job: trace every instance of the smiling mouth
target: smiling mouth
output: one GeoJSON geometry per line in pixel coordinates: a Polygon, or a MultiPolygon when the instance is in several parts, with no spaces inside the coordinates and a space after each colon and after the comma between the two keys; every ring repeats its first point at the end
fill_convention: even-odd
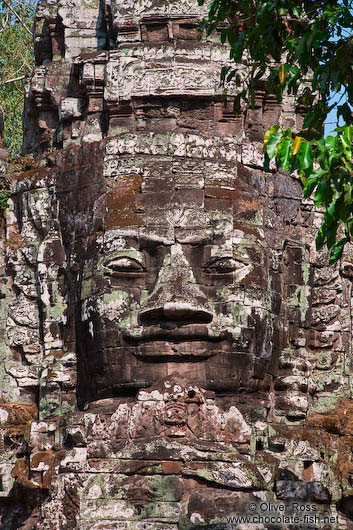
{"type": "Polygon", "coordinates": [[[219,342],[225,339],[225,333],[220,333],[216,335],[211,335],[207,326],[198,324],[193,325],[175,326],[166,324],[162,326],[158,325],[145,326],[141,329],[128,331],[124,333],[124,337],[128,342],[139,343],[157,341],[171,341],[182,342],[186,341],[190,342],[195,341],[219,342]]]}
{"type": "Polygon", "coordinates": [[[143,327],[139,333],[132,331],[124,335],[126,343],[132,345],[134,348],[133,354],[137,357],[154,362],[165,362],[166,359],[171,362],[176,361],[200,361],[216,355],[218,351],[211,346],[219,343],[225,339],[225,334],[211,335],[206,325],[194,324],[194,325],[174,326],[163,325],[163,327],[158,325],[152,325],[147,327],[143,327]]]}

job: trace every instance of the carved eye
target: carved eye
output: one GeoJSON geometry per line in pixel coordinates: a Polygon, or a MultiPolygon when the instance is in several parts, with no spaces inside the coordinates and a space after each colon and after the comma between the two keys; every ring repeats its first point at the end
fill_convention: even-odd
{"type": "Polygon", "coordinates": [[[105,267],[109,273],[113,274],[123,272],[143,272],[144,268],[138,261],[132,258],[124,256],[124,257],[115,258],[105,263],[105,267]]]}
{"type": "Polygon", "coordinates": [[[232,272],[236,270],[236,262],[234,259],[230,258],[219,258],[209,263],[206,267],[206,271],[209,273],[228,273],[232,272]]]}

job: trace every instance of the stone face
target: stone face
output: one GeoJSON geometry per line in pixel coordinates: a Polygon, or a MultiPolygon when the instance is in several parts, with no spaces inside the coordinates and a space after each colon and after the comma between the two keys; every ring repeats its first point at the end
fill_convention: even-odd
{"type": "MultiPolygon", "coordinates": [[[[339,268],[327,267],[327,256],[315,252],[314,235],[321,218],[310,201],[303,201],[301,185],[295,175],[262,169],[262,140],[264,131],[275,122],[291,126],[302,119],[289,95],[280,107],[259,83],[253,108],[235,118],[232,104],[239,88],[229,83],[226,103],[219,82],[221,67],[229,64],[228,51],[217,35],[199,40],[197,27],[204,12],[195,1],[48,0],[39,2],[35,22],[36,67],[26,91],[24,154],[7,172],[12,194],[1,227],[0,312],[0,520],[2,529],[71,530],[179,530],[282,527],[352,529],[352,386],[351,263],[349,252],[339,268]],[[281,515],[281,521],[252,520],[239,524],[229,518],[237,515],[271,517],[281,515]],[[284,520],[303,512],[316,515],[318,519],[284,520]]],[[[7,154],[0,155],[4,174],[7,154]]]]}

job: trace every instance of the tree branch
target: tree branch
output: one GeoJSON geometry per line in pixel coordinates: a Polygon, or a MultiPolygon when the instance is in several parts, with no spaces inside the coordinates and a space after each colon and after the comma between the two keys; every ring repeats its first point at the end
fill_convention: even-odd
{"type": "Polygon", "coordinates": [[[16,78],[10,79],[0,83],[0,87],[1,86],[8,84],[13,83],[17,81],[23,80],[25,77],[26,76],[21,76],[16,78]]]}
{"type": "Polygon", "coordinates": [[[32,32],[23,21],[18,14],[12,7],[8,1],[9,0],[2,0],[2,1],[10,10],[19,21],[26,31],[32,36],[32,32]]]}

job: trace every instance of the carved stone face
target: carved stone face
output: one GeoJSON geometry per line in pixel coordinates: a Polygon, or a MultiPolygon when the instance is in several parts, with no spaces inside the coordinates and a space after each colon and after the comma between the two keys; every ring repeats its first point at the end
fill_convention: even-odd
{"type": "Polygon", "coordinates": [[[175,156],[161,162],[160,157],[151,157],[139,167],[129,168],[129,157],[112,154],[106,163],[119,168],[106,181],[104,231],[90,238],[87,247],[87,259],[83,265],[78,333],[79,378],[89,390],[84,399],[88,401],[133,393],[177,371],[189,380],[219,392],[233,392],[265,389],[272,359],[272,334],[271,297],[267,290],[269,280],[265,266],[266,244],[261,234],[261,205],[256,196],[257,177],[225,161],[207,162],[193,159],[183,160],[175,156]]]}

